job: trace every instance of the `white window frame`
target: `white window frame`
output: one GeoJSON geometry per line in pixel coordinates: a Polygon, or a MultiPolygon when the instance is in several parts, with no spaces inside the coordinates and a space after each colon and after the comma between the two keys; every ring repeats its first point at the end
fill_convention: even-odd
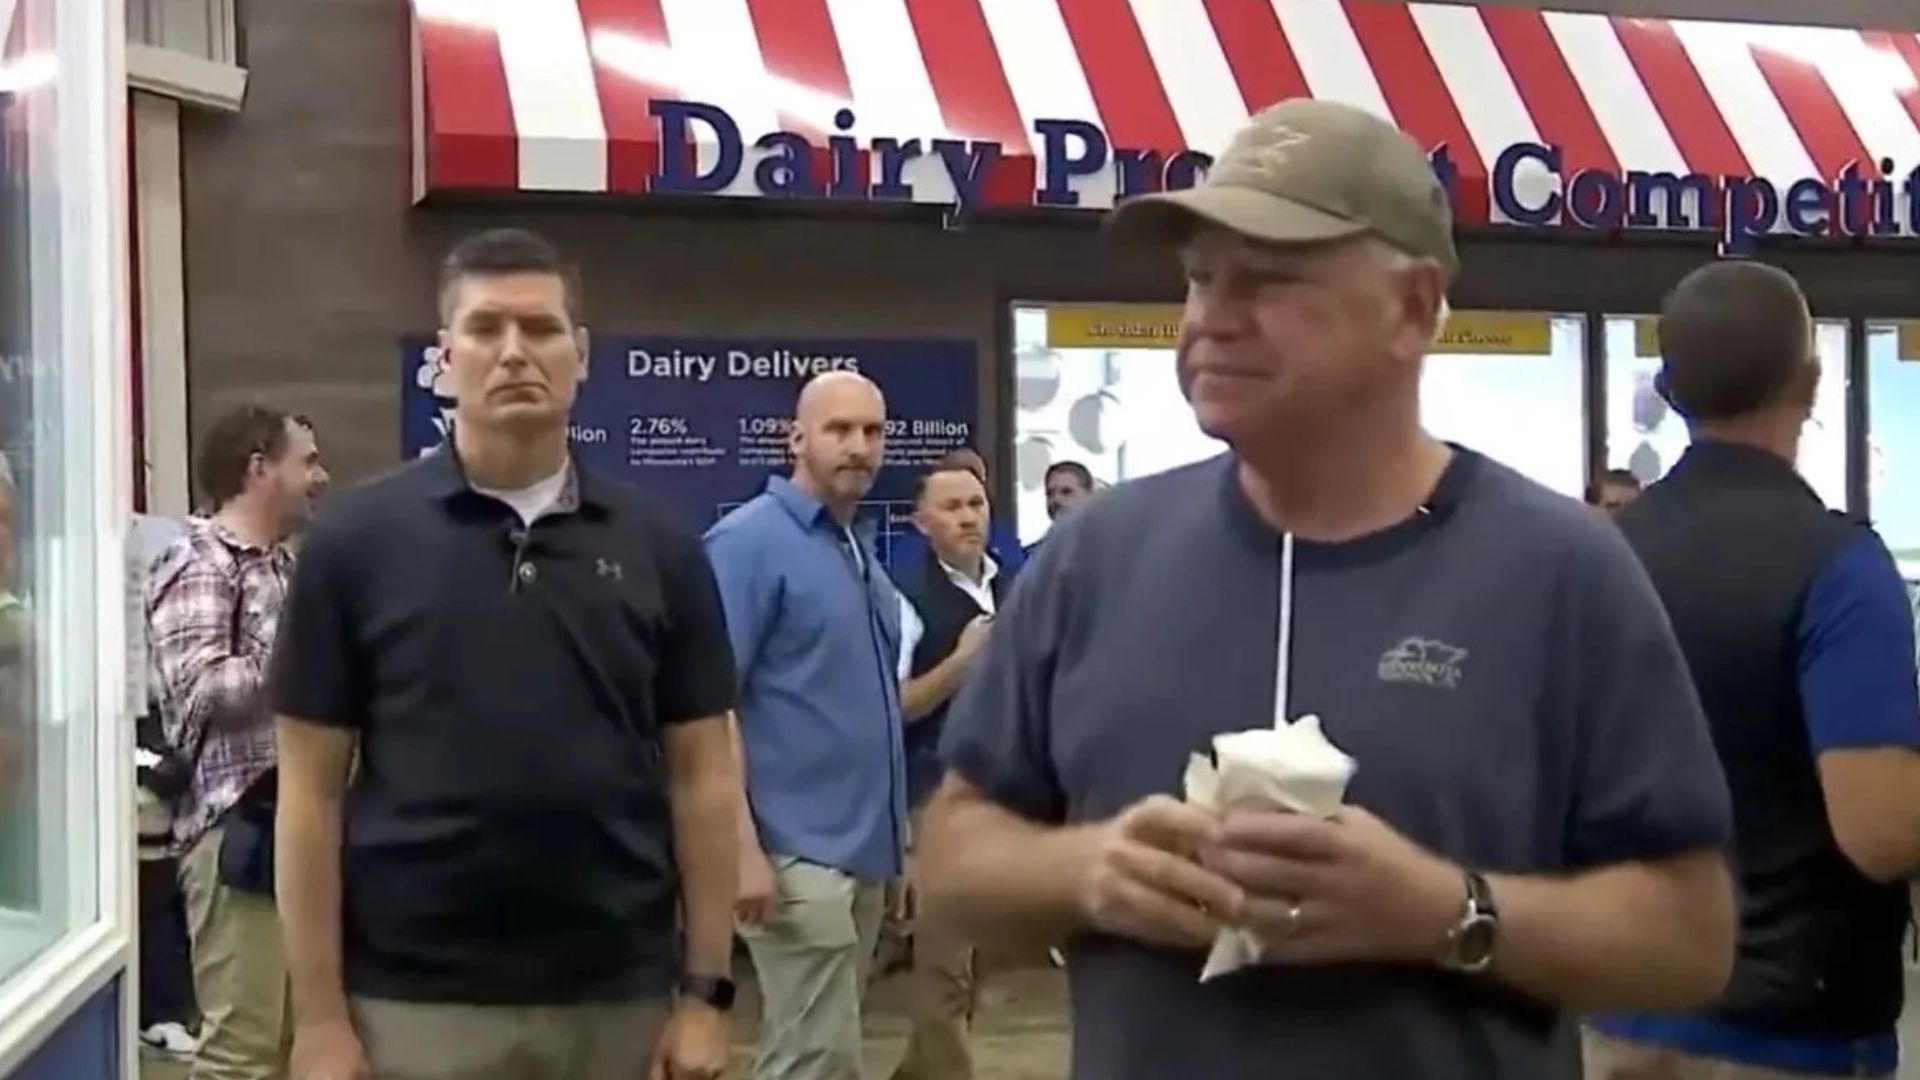
{"type": "MultiPolygon", "coordinates": [[[[125,19],[123,0],[55,1],[58,124],[52,145],[62,194],[60,215],[62,354],[56,359],[66,384],[58,423],[65,439],[85,438],[91,534],[70,565],[92,576],[93,611],[64,613],[66,618],[87,619],[96,634],[91,678],[94,684],[93,755],[65,764],[85,781],[72,786],[92,800],[70,799],[67,811],[93,832],[93,865],[68,863],[67,873],[93,878],[97,914],[91,923],[73,928],[0,983],[0,1076],[11,1074],[88,1001],[131,968],[137,907],[132,835],[132,769],[124,554],[131,504],[128,344],[125,19]]],[[[132,1029],[137,988],[128,979],[121,988],[120,1058],[124,1077],[138,1076],[138,1048],[132,1029]]]]}
{"type": "Polygon", "coordinates": [[[238,64],[235,0],[131,0],[127,12],[129,40],[125,63],[130,86],[205,109],[238,112],[244,100],[249,73],[238,64]]]}
{"type": "Polygon", "coordinates": [[[138,233],[132,286],[137,292],[141,336],[136,360],[141,366],[143,448],[148,513],[183,519],[191,510],[189,459],[183,211],[180,124],[182,106],[174,99],[135,89],[129,119],[133,129],[135,207],[132,226],[138,233]]]}

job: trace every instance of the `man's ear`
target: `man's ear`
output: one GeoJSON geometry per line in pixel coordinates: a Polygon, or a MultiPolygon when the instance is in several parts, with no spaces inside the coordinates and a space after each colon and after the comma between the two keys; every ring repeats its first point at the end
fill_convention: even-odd
{"type": "Polygon", "coordinates": [[[1444,332],[1450,309],[1447,294],[1447,272],[1437,263],[1425,261],[1417,264],[1408,271],[1409,290],[1401,296],[1402,310],[1396,314],[1403,318],[1412,316],[1415,323],[1408,328],[1407,354],[1414,361],[1420,361],[1432,350],[1444,332]]]}
{"type": "Polygon", "coordinates": [[[589,376],[591,335],[588,327],[580,326],[574,332],[575,343],[580,357],[578,380],[583,383],[589,376]]]}
{"type": "Polygon", "coordinates": [[[1783,398],[1798,412],[1810,418],[1816,403],[1822,370],[1817,356],[1811,356],[1796,373],[1792,381],[1786,389],[1783,398]]]}
{"type": "Polygon", "coordinates": [[[448,328],[442,327],[437,331],[436,342],[437,347],[436,374],[445,373],[449,366],[452,333],[448,328]]]}

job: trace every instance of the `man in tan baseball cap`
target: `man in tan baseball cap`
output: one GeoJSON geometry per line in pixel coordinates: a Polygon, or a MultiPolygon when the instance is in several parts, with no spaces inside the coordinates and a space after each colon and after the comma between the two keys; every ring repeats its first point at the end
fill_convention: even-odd
{"type": "Polygon", "coordinates": [[[1365,110],[1331,102],[1295,98],[1261,111],[1241,130],[1198,188],[1130,199],[1110,218],[1110,227],[1121,235],[1140,239],[1182,240],[1201,222],[1221,226],[1250,239],[1283,244],[1327,242],[1371,234],[1407,255],[1434,260],[1451,276],[1458,268],[1448,197],[1426,158],[1407,135],[1365,110]]]}
{"type": "Polygon", "coordinates": [[[1120,235],[1178,245],[1187,283],[1177,374],[1201,427],[1231,448],[1214,460],[1127,482],[1058,523],[1007,604],[943,727],[944,786],[925,813],[923,913],[978,941],[1068,941],[1076,1080],[1266,1080],[1273,1077],[1573,1080],[1582,1074],[1567,1014],[1588,1009],[1689,1007],[1719,993],[1731,962],[1736,915],[1724,855],[1733,828],[1726,786],[1681,654],[1644,571],[1610,524],[1495,461],[1430,437],[1420,426],[1419,377],[1457,264],[1446,199],[1415,144],[1383,121],[1343,105],[1291,100],[1256,115],[1197,190],[1130,201],[1113,218],[1120,235]],[[1186,801],[1183,771],[1212,745],[1233,732],[1264,749],[1241,760],[1233,787],[1263,796],[1216,812],[1186,801]],[[1314,793],[1343,806],[1329,818],[1275,809],[1314,793]]]}

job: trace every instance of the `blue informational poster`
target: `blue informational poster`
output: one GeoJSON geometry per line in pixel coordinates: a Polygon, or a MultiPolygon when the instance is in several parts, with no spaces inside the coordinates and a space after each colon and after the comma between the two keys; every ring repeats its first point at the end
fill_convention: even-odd
{"type": "MultiPolygon", "coordinates": [[[[886,458],[860,514],[884,561],[890,558],[893,539],[914,529],[910,521],[914,481],[943,454],[974,443],[978,423],[978,376],[975,343],[965,340],[840,340],[651,336],[596,339],[586,380],[572,413],[571,442],[580,461],[644,489],[699,530],[762,489],[769,475],[788,470],[787,436],[799,387],[809,376],[824,370],[854,369],[878,383],[888,402],[886,458]]],[[[403,341],[402,450],[410,458],[440,446],[449,425],[452,403],[437,384],[438,350],[427,337],[403,341]]]]}

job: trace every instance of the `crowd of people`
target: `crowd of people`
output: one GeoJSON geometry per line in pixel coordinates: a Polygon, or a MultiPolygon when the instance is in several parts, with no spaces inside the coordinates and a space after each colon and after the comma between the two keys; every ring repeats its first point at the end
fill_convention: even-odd
{"type": "Polygon", "coordinates": [[[850,371],[814,377],[795,400],[790,472],[696,536],[638,492],[573,461],[566,430],[589,350],[574,271],[538,236],[506,229],[462,241],[443,266],[440,355],[456,406],[444,448],[309,511],[327,479],[310,424],[274,410],[245,410],[211,429],[200,462],[210,509],[152,574],[148,611],[164,756],[181,775],[173,824],[201,1025],[195,1080],[710,1080],[729,1068],[735,936],[744,941],[761,1001],[755,1080],[854,1080],[862,1075],[862,1002],[890,907],[911,925],[914,1028],[895,1080],[966,1080],[979,949],[1063,950],[1080,1080],[1313,1077],[1743,1080],[1893,1072],[1910,875],[1920,863],[1920,680],[1904,583],[1871,527],[1825,509],[1792,467],[1818,375],[1807,303],[1790,276],[1755,262],[1714,262],[1681,282],[1662,311],[1660,393],[1689,423],[1694,446],[1665,478],[1600,475],[1583,507],[1420,427],[1419,382],[1460,264],[1446,197],[1416,144],[1373,115],[1327,102],[1288,101],[1257,114],[1196,189],[1126,201],[1110,223],[1117,239],[1177,253],[1188,285],[1177,372],[1199,425],[1227,454],[1101,492],[1074,462],[1048,472],[1048,536],[1023,552],[995,529],[985,461],[960,452],[919,477],[914,518],[925,544],[888,563],[855,514],[886,457],[885,389],[850,371]],[[1220,734],[1288,726],[1310,715],[1358,769],[1332,816],[1184,801],[1182,772],[1220,734]],[[1223,933],[1256,943],[1247,969],[1202,981],[1201,961],[1223,933]]]}

